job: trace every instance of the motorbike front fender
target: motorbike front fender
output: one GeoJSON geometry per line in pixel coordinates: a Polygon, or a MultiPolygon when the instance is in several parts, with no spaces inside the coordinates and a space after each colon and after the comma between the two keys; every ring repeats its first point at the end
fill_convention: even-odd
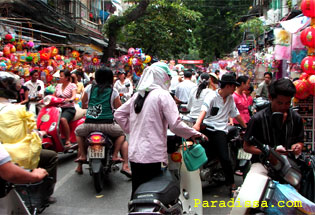
{"type": "Polygon", "coordinates": [[[103,167],[101,159],[91,159],[90,166],[91,164],[91,169],[92,173],[98,173],[102,171],[102,165],[103,167]]]}

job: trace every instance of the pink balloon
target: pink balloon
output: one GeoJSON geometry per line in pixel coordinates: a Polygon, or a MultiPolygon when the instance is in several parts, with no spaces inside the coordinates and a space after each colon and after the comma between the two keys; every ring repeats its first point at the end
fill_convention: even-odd
{"type": "Polygon", "coordinates": [[[128,54],[129,56],[133,56],[135,53],[135,49],[133,48],[129,48],[128,50],[128,54]]]}

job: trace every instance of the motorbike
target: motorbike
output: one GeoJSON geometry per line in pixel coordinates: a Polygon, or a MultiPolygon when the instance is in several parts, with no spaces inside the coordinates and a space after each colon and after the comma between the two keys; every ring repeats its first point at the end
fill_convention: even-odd
{"type": "MultiPolygon", "coordinates": [[[[309,210],[310,214],[314,212],[315,204],[309,201],[295,190],[299,188],[302,177],[300,169],[296,162],[290,157],[290,150],[286,151],[287,155],[278,153],[275,149],[271,148],[267,145],[265,145],[252,136],[249,141],[262,151],[261,162],[266,168],[269,174],[265,175],[258,172],[249,172],[240,188],[239,188],[235,194],[235,202],[238,206],[232,208],[230,215],[239,214],[259,214],[264,213],[269,214],[276,213],[271,211],[274,207],[279,213],[283,214],[290,213],[288,207],[276,207],[270,203],[281,202],[279,198],[286,195],[279,194],[279,185],[291,185],[289,200],[300,200],[303,204],[303,208],[304,212],[309,210]],[[274,206],[267,207],[271,205],[274,206]]],[[[285,187],[286,190],[290,188],[285,187]]]]}
{"type": "Polygon", "coordinates": [[[253,100],[253,104],[251,108],[252,109],[251,112],[254,113],[259,111],[263,109],[269,105],[270,103],[269,99],[263,97],[259,97],[254,99],[253,100]]]}
{"type": "Polygon", "coordinates": [[[43,148],[49,149],[53,150],[57,152],[70,152],[78,148],[78,144],[77,146],[74,130],[85,121],[85,116],[86,110],[82,109],[75,105],[76,113],[74,119],[69,123],[70,131],[70,139],[72,146],[68,148],[65,145],[64,137],[63,132],[60,128],[61,109],[59,106],[65,103],[65,98],[58,98],[49,94],[47,97],[46,95],[42,101],[44,106],[39,113],[37,119],[37,127],[39,131],[45,131],[46,133],[43,138],[42,142],[43,144],[43,148]]]}
{"type": "Polygon", "coordinates": [[[37,183],[29,184],[12,184],[0,179],[3,185],[5,190],[2,194],[0,200],[0,214],[23,214],[32,215],[41,214],[49,205],[48,199],[53,192],[53,179],[50,177],[46,177],[41,181],[37,183]]]}
{"type": "Polygon", "coordinates": [[[90,174],[93,178],[94,185],[95,189],[98,193],[103,189],[104,183],[104,179],[106,175],[111,172],[115,172],[119,170],[119,166],[112,160],[112,156],[114,148],[114,144],[111,140],[108,135],[100,132],[91,132],[86,139],[88,146],[88,154],[87,158],[89,166],[90,174]]]}
{"type": "Polygon", "coordinates": [[[129,202],[128,207],[128,215],[143,214],[203,214],[202,207],[195,207],[195,200],[197,199],[202,202],[202,187],[198,170],[191,172],[188,171],[185,165],[182,161],[181,148],[182,139],[168,130],[167,144],[168,146],[168,165],[163,170],[161,174],[149,181],[140,185],[129,202]]]}

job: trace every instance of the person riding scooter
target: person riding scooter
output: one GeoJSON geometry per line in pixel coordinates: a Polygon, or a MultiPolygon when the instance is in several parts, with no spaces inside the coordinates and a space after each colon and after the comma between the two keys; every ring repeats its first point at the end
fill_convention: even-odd
{"type": "Polygon", "coordinates": [[[131,198],[138,187],[142,184],[150,180],[161,173],[161,163],[168,163],[167,144],[167,128],[177,135],[187,139],[191,137],[200,137],[205,136],[184,124],[186,123],[181,122],[176,104],[169,92],[170,80],[171,73],[167,64],[161,62],[157,62],[146,68],[142,75],[137,88],[138,92],[135,94],[114,113],[115,119],[125,132],[130,135],[128,153],[131,165],[132,177],[132,189],[131,198]]]}
{"type": "MultiPolygon", "coordinates": [[[[42,149],[42,143],[40,137],[42,134],[34,129],[37,127],[33,116],[34,115],[26,111],[25,106],[16,104],[11,104],[8,99],[16,99],[17,93],[16,83],[19,81],[19,77],[8,72],[0,72],[0,141],[5,149],[10,155],[12,162],[27,169],[35,169],[39,167],[46,169],[49,175],[53,177],[52,191],[57,179],[56,175],[57,171],[57,154],[53,151],[42,149]]],[[[32,178],[29,174],[23,173],[13,166],[9,171],[15,170],[19,172],[20,176],[16,175],[16,177],[21,177],[21,174],[25,176],[25,180],[31,180],[26,183],[35,182],[36,178],[32,178]]],[[[8,172],[4,178],[2,174],[0,174],[1,178],[8,179],[14,182],[15,178],[8,172]]],[[[44,171],[40,171],[41,176],[45,174],[44,171]]],[[[49,202],[53,202],[55,201],[52,197],[49,202]]],[[[5,167],[10,167],[10,164],[5,167]]],[[[40,177],[36,179],[42,178],[40,177]]]]}
{"type": "Polygon", "coordinates": [[[125,174],[127,177],[131,177],[131,173],[128,164],[128,144],[125,140],[125,136],[123,131],[118,124],[115,123],[113,119],[113,110],[119,108],[121,104],[118,91],[112,87],[113,81],[113,72],[108,68],[103,68],[96,71],[95,76],[96,84],[88,85],[86,88],[82,98],[82,107],[87,109],[86,118],[85,123],[77,127],[75,131],[77,140],[79,147],[80,157],[75,161],[79,163],[76,169],[76,173],[82,174],[82,163],[86,162],[87,147],[84,143],[84,139],[88,136],[90,132],[97,131],[107,134],[115,140],[115,145],[112,160],[115,162],[123,161],[121,173],[125,174]],[[121,151],[122,159],[118,157],[118,152],[121,151]]]}
{"type": "Polygon", "coordinates": [[[74,118],[76,112],[73,101],[75,100],[76,96],[77,87],[75,83],[71,83],[71,74],[69,70],[61,70],[60,73],[60,84],[57,85],[55,91],[53,95],[57,97],[64,98],[66,103],[65,104],[61,106],[62,110],[61,118],[60,121],[65,137],[65,145],[66,149],[71,147],[69,122],[74,118]]]}
{"type": "Polygon", "coordinates": [[[304,140],[304,128],[302,119],[297,112],[290,109],[291,101],[297,91],[293,83],[289,79],[283,78],[275,81],[272,81],[268,88],[269,92],[269,99],[271,100],[271,104],[266,108],[253,115],[248,124],[248,128],[246,131],[244,138],[244,150],[249,153],[253,154],[250,172],[259,172],[263,174],[267,174],[267,172],[263,166],[259,162],[259,155],[262,153],[259,149],[250,143],[250,137],[254,137],[261,142],[274,148],[281,145],[283,147],[279,147],[275,150],[280,153],[285,153],[289,150],[292,150],[295,155],[300,155],[302,151],[304,140]],[[271,122],[271,115],[275,112],[279,112],[283,113],[283,121],[280,126],[276,126],[278,123],[271,122]],[[281,127],[280,131],[277,127],[281,127]]]}

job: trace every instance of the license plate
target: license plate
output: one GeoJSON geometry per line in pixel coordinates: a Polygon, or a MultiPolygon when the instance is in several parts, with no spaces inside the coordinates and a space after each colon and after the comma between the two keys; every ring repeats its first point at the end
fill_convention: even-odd
{"type": "Polygon", "coordinates": [[[239,149],[238,152],[238,154],[237,159],[242,160],[250,160],[252,156],[252,154],[250,153],[245,152],[243,149],[239,149]]]}
{"type": "Polygon", "coordinates": [[[105,156],[105,146],[99,146],[95,147],[92,147],[94,148],[90,147],[88,148],[88,152],[89,158],[93,159],[94,158],[104,158],[105,156]]]}

